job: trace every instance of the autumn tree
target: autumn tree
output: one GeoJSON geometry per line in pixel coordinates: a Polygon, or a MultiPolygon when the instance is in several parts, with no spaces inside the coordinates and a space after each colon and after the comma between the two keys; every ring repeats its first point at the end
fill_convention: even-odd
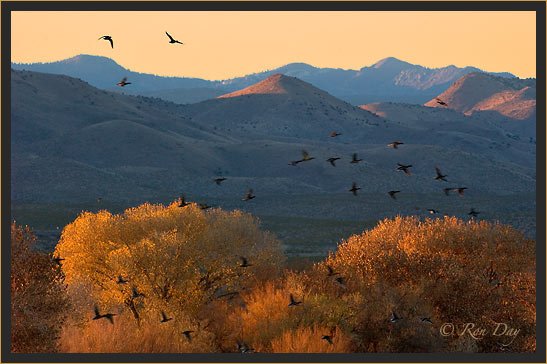
{"type": "Polygon", "coordinates": [[[11,229],[11,352],[57,352],[57,341],[66,312],[65,311],[69,306],[59,263],[55,262],[51,255],[35,249],[36,238],[28,227],[22,228],[13,222],[11,229]]]}
{"type": "MultiPolygon", "coordinates": [[[[386,219],[373,229],[351,237],[323,262],[316,265],[314,275],[319,282],[330,267],[347,281],[344,295],[359,292],[365,298],[356,314],[357,321],[354,331],[360,335],[363,347],[368,351],[414,352],[419,351],[461,351],[495,352],[504,350],[535,351],[535,281],[535,242],[509,226],[483,221],[464,221],[453,218],[419,220],[415,217],[398,217],[392,220],[386,219]],[[477,340],[461,333],[466,323],[473,323],[475,328],[487,328],[487,334],[477,340]],[[493,334],[499,322],[519,331],[517,336],[497,335],[493,334]],[[440,326],[445,323],[452,324],[455,330],[444,337],[440,331],[440,326]],[[389,320],[393,312],[403,319],[394,323],[389,320]],[[431,322],[421,320],[425,318],[430,318],[431,322]]],[[[496,334],[501,334],[506,326],[501,325],[496,334]]],[[[333,285],[323,278],[324,285],[333,285]]],[[[315,284],[316,289],[321,289],[321,285],[315,284]]]]}
{"type": "MultiPolygon", "coordinates": [[[[283,259],[282,250],[272,234],[260,230],[258,219],[241,211],[226,212],[220,209],[201,210],[195,203],[181,208],[177,201],[167,206],[147,203],[119,214],[102,211],[96,213],[84,212],[72,223],[65,226],[55,253],[64,258],[63,270],[69,287],[88,287],[91,296],[102,312],[116,309],[129,309],[137,322],[144,317],[152,317],[158,320],[161,311],[178,320],[197,318],[205,305],[218,298],[238,294],[259,282],[276,275],[283,259]],[[243,264],[242,257],[246,259],[247,264],[243,264]]],[[[85,320],[89,320],[92,308],[88,306],[83,310],[85,320]]]]}

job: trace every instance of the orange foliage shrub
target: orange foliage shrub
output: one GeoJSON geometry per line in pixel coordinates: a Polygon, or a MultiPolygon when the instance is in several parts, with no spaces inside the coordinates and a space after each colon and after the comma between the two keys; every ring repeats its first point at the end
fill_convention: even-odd
{"type": "Polygon", "coordinates": [[[280,336],[272,340],[271,345],[274,353],[348,353],[352,352],[352,343],[350,338],[337,327],[334,330],[326,328],[318,328],[316,325],[312,327],[300,327],[294,330],[286,331],[280,336]],[[332,344],[325,340],[321,339],[325,334],[332,337],[332,344]]]}
{"type": "Polygon", "coordinates": [[[57,352],[57,339],[66,313],[64,311],[69,307],[60,267],[53,259],[51,255],[35,250],[34,245],[37,240],[28,227],[17,227],[14,221],[11,227],[11,352],[57,352]]]}
{"type": "MultiPolygon", "coordinates": [[[[317,264],[311,275],[317,280],[326,273],[328,265],[347,280],[347,288],[344,293],[359,292],[365,296],[361,309],[356,312],[358,319],[354,330],[361,334],[362,350],[402,352],[472,350],[479,351],[501,351],[497,343],[508,344],[515,351],[535,351],[535,241],[526,239],[521,233],[508,226],[472,221],[466,222],[453,218],[419,220],[415,217],[397,218],[393,220],[386,219],[375,228],[358,236],[353,236],[339,246],[338,251],[324,262],[317,264]],[[473,323],[475,327],[488,329],[483,337],[470,344],[461,344],[470,340],[462,332],[466,323],[473,323]],[[521,331],[514,337],[492,335],[498,322],[521,331]],[[444,323],[454,324],[454,335],[440,336],[440,327],[444,323]],[[392,311],[405,319],[395,323],[388,322],[392,311]],[[433,325],[419,321],[423,317],[431,318],[433,325]]],[[[497,333],[504,331],[502,325],[497,333]]]]}

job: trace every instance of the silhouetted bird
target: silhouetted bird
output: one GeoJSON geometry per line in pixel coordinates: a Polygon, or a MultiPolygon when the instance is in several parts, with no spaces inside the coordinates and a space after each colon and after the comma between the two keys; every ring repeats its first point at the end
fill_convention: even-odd
{"type": "Polygon", "coordinates": [[[302,160],[299,161],[301,162],[305,162],[315,159],[315,157],[309,157],[309,154],[304,150],[302,152],[302,156],[303,156],[302,160]]]}
{"type": "Polygon", "coordinates": [[[113,316],[117,315],[116,314],[108,313],[101,315],[99,312],[98,306],[96,304],[94,307],[94,311],[95,315],[93,318],[93,320],[95,320],[103,318],[107,318],[110,322],[112,325],[113,323],[113,316]]]}
{"type": "Polygon", "coordinates": [[[471,208],[471,211],[467,214],[474,217],[475,217],[480,213],[479,211],[475,211],[474,208],[471,208]]]}
{"type": "Polygon", "coordinates": [[[438,210],[432,209],[427,209],[427,211],[431,214],[435,214],[439,212],[438,210]]]}
{"type": "Polygon", "coordinates": [[[338,277],[334,279],[333,278],[333,282],[340,284],[341,287],[345,289],[346,289],[345,281],[343,277],[338,277]]]}
{"type": "Polygon", "coordinates": [[[357,186],[355,182],[353,182],[352,187],[350,190],[347,191],[352,192],[354,196],[357,196],[357,190],[358,190],[362,189],[358,187],[357,186]]]}
{"type": "Polygon", "coordinates": [[[338,136],[342,134],[340,133],[338,133],[335,131],[333,132],[328,136],[332,138],[338,136]]]}
{"type": "Polygon", "coordinates": [[[449,196],[449,191],[455,189],[453,188],[444,188],[443,190],[445,194],[445,195],[449,196]]]}
{"type": "Polygon", "coordinates": [[[442,175],[441,171],[440,170],[437,166],[435,166],[436,176],[434,179],[436,180],[440,180],[447,181],[444,177],[448,176],[446,175],[442,175]]]}
{"type": "Polygon", "coordinates": [[[207,209],[214,207],[206,204],[208,203],[200,203],[199,205],[200,209],[204,210],[207,209]]]}
{"type": "Polygon", "coordinates": [[[441,98],[436,97],[435,100],[436,98],[437,103],[445,107],[449,107],[448,106],[445,102],[440,99],[441,98]]]}
{"type": "Polygon", "coordinates": [[[409,171],[408,172],[408,168],[412,167],[412,165],[403,165],[399,163],[397,163],[399,167],[398,166],[397,170],[401,170],[404,171],[405,174],[409,176],[411,175],[409,171]]]}
{"type": "Polygon", "coordinates": [[[515,351],[507,344],[504,344],[500,342],[496,342],[496,344],[502,351],[506,351],[513,352],[515,351]]]}
{"type": "Polygon", "coordinates": [[[223,177],[219,177],[221,178],[217,178],[214,180],[217,185],[220,185],[221,183],[222,182],[227,179],[223,177]]]}
{"type": "Polygon", "coordinates": [[[333,344],[332,340],[332,336],[328,335],[322,335],[321,339],[324,340],[325,340],[330,344],[332,345],[333,344]]]}
{"type": "Polygon", "coordinates": [[[97,198],[97,202],[100,203],[102,202],[102,198],[98,197],[100,198],[97,198]]]}
{"type": "Polygon", "coordinates": [[[329,162],[330,162],[331,165],[335,167],[336,165],[335,166],[335,161],[341,159],[338,157],[332,157],[326,160],[329,162]]]}
{"type": "Polygon", "coordinates": [[[358,157],[357,153],[353,153],[352,157],[352,161],[351,159],[350,163],[358,163],[358,162],[362,161],[362,159],[358,159],[358,157]]]}
{"type": "Polygon", "coordinates": [[[400,145],[404,144],[403,142],[395,141],[387,145],[389,146],[395,148],[393,149],[398,149],[398,145],[400,145]]]}
{"type": "Polygon", "coordinates": [[[125,85],[132,84],[130,83],[125,81],[127,81],[127,77],[124,77],[121,82],[118,83],[117,86],[124,87],[125,85]]]}
{"type": "Polygon", "coordinates": [[[179,207],[184,207],[188,205],[190,204],[185,201],[185,197],[184,194],[181,194],[180,198],[180,202],[179,207]]]}
{"type": "Polygon", "coordinates": [[[468,188],[466,187],[457,187],[459,188],[454,188],[454,190],[458,193],[460,197],[463,197],[464,193],[464,191],[468,188]]]}
{"type": "Polygon", "coordinates": [[[252,266],[252,264],[248,264],[248,262],[246,258],[242,256],[240,256],[240,259],[242,262],[240,266],[241,267],[247,267],[252,266]]]}
{"type": "Polygon", "coordinates": [[[391,190],[393,191],[389,191],[388,193],[392,199],[396,200],[395,194],[401,192],[397,190],[391,190]]]}
{"type": "Polygon", "coordinates": [[[145,297],[147,297],[142,293],[140,293],[138,292],[136,287],[134,285],[132,288],[132,298],[145,297]]]}
{"type": "Polygon", "coordinates": [[[334,272],[334,271],[328,264],[327,267],[328,272],[327,277],[330,277],[338,274],[340,273],[334,272]]]}
{"type": "Polygon", "coordinates": [[[61,261],[65,260],[64,258],[56,257],[52,259],[54,260],[53,261],[60,266],[62,265],[61,262],[61,261]]]}
{"type": "Polygon", "coordinates": [[[97,40],[101,40],[102,39],[110,41],[112,49],[113,47],[113,41],[111,37],[111,36],[106,35],[101,37],[97,40]]]}
{"type": "Polygon", "coordinates": [[[294,295],[290,294],[290,302],[288,306],[290,307],[293,306],[297,306],[301,304],[303,302],[299,301],[295,301],[293,296],[294,295]]]}
{"type": "Polygon", "coordinates": [[[173,44],[176,43],[183,44],[183,43],[179,41],[174,39],[171,35],[168,34],[170,33],[165,32],[170,39],[169,43],[173,44]]]}
{"type": "Polygon", "coordinates": [[[243,201],[247,201],[252,199],[256,197],[256,196],[253,195],[253,190],[254,189],[250,188],[245,198],[242,199],[243,201]]]}
{"type": "Polygon", "coordinates": [[[392,313],[392,314],[390,318],[390,322],[395,323],[403,319],[404,318],[399,317],[393,310],[392,313]]]}
{"type": "Polygon", "coordinates": [[[191,338],[190,334],[194,332],[193,330],[187,330],[180,333],[183,334],[186,338],[188,342],[191,342],[191,338]]]}
{"type": "Polygon", "coordinates": [[[128,281],[123,279],[122,275],[119,275],[118,278],[117,282],[115,283],[120,284],[124,284],[128,283],[128,281]]]}
{"type": "Polygon", "coordinates": [[[420,318],[420,320],[422,323],[426,323],[433,324],[432,320],[428,317],[424,317],[420,318]]]}
{"type": "Polygon", "coordinates": [[[244,354],[247,353],[253,353],[255,350],[249,347],[244,341],[240,342],[241,341],[237,340],[238,351],[244,354]]]}
{"type": "Polygon", "coordinates": [[[167,322],[171,320],[172,320],[172,318],[168,318],[163,310],[162,312],[161,310],[161,314],[162,318],[160,322],[163,323],[167,322]]]}

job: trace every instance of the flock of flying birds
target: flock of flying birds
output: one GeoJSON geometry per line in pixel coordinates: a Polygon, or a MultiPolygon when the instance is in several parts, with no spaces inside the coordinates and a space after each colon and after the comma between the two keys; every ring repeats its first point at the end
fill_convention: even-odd
{"type": "MultiPolygon", "coordinates": [[[[333,278],[333,282],[339,285],[342,289],[346,289],[346,279],[336,272],[329,266],[327,266],[327,278],[333,278]]],[[[114,324],[113,317],[117,314],[111,313],[101,314],[97,305],[94,305],[94,315],[93,320],[105,318],[112,324],[114,324]]],[[[289,165],[293,166],[314,160],[306,151],[302,151],[302,158],[288,163],[289,165]]],[[[250,347],[243,341],[237,340],[237,348],[240,353],[252,353],[256,351],[250,347]]],[[[444,193],[448,196],[450,191],[456,191],[462,198],[467,187],[448,187],[443,189],[444,193]]],[[[131,291],[131,300],[147,296],[137,291],[137,286],[132,286],[131,291]]],[[[404,172],[407,176],[411,176],[409,169],[413,166],[398,163],[397,170],[404,172]]],[[[436,175],[433,179],[447,182],[446,177],[436,165],[435,168],[436,175]]],[[[405,319],[399,316],[393,310],[388,321],[394,324],[405,319]]],[[[302,301],[297,301],[291,292],[288,307],[296,307],[302,304],[302,301]]],[[[249,201],[257,197],[253,193],[253,189],[249,188],[246,196],[241,199],[244,201],[249,201]]],[[[173,320],[162,309],[160,323],[166,323],[173,320]]],[[[333,345],[333,332],[329,335],[322,335],[320,340],[325,340],[328,344],[333,345]]],[[[348,191],[357,197],[357,191],[361,189],[354,181],[351,187],[348,191]]],[[[252,266],[244,256],[239,257],[241,261],[240,268],[245,268],[252,266]]],[[[191,341],[193,330],[186,330],[181,332],[189,343],[191,341]]],[[[393,141],[387,146],[397,149],[405,143],[399,141],[393,141]]],[[[434,324],[430,317],[419,317],[419,322],[426,324],[434,324]]],[[[326,161],[336,168],[336,161],[342,159],[338,157],[330,157],[326,161]]],[[[179,207],[185,207],[191,203],[185,201],[185,196],[181,194],[180,199],[179,207]]],[[[361,161],[357,153],[353,153],[350,163],[355,164],[361,161]]],[[[170,34],[166,32],[170,44],[184,44],[173,38],[170,34]]],[[[110,42],[112,49],[114,46],[113,39],[108,34],[99,38],[110,42]]],[[[396,201],[396,194],[402,192],[398,190],[392,190],[387,192],[392,199],[396,201]]],[[[117,85],[121,87],[131,84],[125,76],[117,85]]],[[[128,280],[119,275],[116,284],[128,284],[128,280]]],[[[214,179],[215,184],[219,185],[228,178],[222,177],[214,179]]],[[[468,215],[476,217],[480,212],[472,208],[468,215]]],[[[201,202],[198,206],[202,209],[207,209],[213,207],[201,202]]],[[[442,99],[436,98],[437,103],[445,107],[449,107],[442,99]]],[[[332,138],[342,135],[335,131],[328,136],[332,138]]],[[[498,343],[502,350],[511,350],[508,346],[498,343]]],[[[440,212],[434,209],[426,209],[432,215],[440,212]]],[[[53,260],[60,265],[63,259],[58,257],[53,260]]],[[[102,202],[99,197],[98,202],[102,202]]]]}

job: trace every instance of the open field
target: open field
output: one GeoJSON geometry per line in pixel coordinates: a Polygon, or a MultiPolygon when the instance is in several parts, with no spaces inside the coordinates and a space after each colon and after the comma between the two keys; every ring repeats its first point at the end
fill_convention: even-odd
{"type": "MultiPolygon", "coordinates": [[[[441,217],[445,214],[469,220],[468,213],[472,207],[480,213],[476,220],[498,221],[512,226],[535,239],[536,231],[536,205],[535,194],[508,195],[504,196],[468,194],[461,198],[455,195],[445,196],[442,192],[434,195],[399,193],[396,202],[387,195],[369,194],[363,193],[355,197],[350,194],[299,195],[291,196],[277,196],[261,195],[248,203],[240,201],[207,197],[192,199],[198,202],[204,202],[225,209],[241,209],[259,217],[263,229],[274,232],[283,243],[284,250],[288,257],[307,257],[311,259],[319,259],[326,256],[329,250],[335,250],[338,243],[352,235],[373,228],[379,220],[396,216],[441,217]],[[432,215],[425,209],[437,209],[439,213],[432,215]]],[[[74,220],[81,211],[97,211],[103,208],[113,213],[119,213],[131,206],[136,206],[144,201],[130,205],[106,201],[83,204],[34,204],[12,203],[12,220],[16,220],[18,224],[27,225],[33,228],[38,236],[40,248],[48,250],[53,248],[64,226],[74,220]]],[[[165,204],[170,201],[158,201],[165,204]]]]}

